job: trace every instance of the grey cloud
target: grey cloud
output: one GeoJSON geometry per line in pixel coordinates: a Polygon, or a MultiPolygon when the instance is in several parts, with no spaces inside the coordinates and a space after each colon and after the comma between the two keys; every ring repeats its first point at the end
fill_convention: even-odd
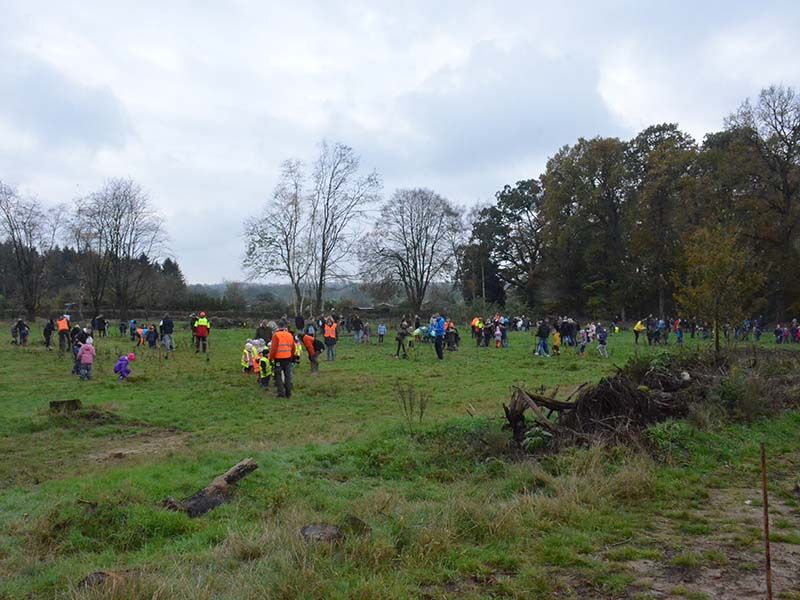
{"type": "Polygon", "coordinates": [[[596,90],[597,74],[593,65],[574,56],[541,57],[532,46],[522,46],[506,51],[484,42],[475,48],[468,64],[456,70],[450,69],[440,73],[423,88],[398,100],[399,112],[411,121],[427,138],[423,153],[426,164],[447,171],[490,167],[524,156],[552,153],[560,146],[581,136],[620,133],[596,90]]]}
{"type": "Polygon", "coordinates": [[[47,64],[34,58],[0,47],[0,56],[4,57],[0,65],[0,114],[18,129],[32,135],[45,144],[67,146],[78,144],[94,148],[123,145],[131,134],[131,128],[123,106],[109,88],[91,88],[72,81],[47,64]]]}

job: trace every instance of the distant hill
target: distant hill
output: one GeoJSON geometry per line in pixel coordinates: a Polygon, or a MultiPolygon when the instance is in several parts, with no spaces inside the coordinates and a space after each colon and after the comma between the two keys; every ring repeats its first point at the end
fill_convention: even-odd
{"type": "MultiPolygon", "coordinates": [[[[249,303],[255,301],[265,294],[269,294],[278,300],[287,304],[292,302],[292,287],[287,284],[266,284],[247,282],[237,282],[240,286],[243,294],[249,303]]],[[[352,299],[356,304],[368,304],[374,301],[361,287],[359,283],[333,283],[326,289],[326,298],[337,300],[344,298],[352,299]]],[[[233,282],[223,282],[214,284],[191,284],[187,286],[189,292],[206,294],[215,298],[222,298],[228,284],[233,282]]]]}

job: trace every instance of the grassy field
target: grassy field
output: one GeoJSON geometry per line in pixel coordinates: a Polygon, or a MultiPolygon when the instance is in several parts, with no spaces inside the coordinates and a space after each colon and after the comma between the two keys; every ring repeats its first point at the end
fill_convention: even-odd
{"type": "Polygon", "coordinates": [[[340,342],[336,363],[322,362],[319,376],[311,378],[306,358],[296,372],[294,397],[279,400],[239,372],[239,353],[249,330],[213,331],[210,355],[197,355],[188,349],[188,332],[178,333],[179,350],[167,360],[144,351],[133,365],[133,380],[119,385],[111,371],[116,358],[131,347],[122,337],[99,340],[93,381],[83,383],[70,375],[71,357],[44,350],[35,326],[30,347],[0,346],[0,598],[536,598],[754,598],[763,595],[757,443],[765,441],[770,460],[776,588],[782,598],[800,598],[800,447],[800,415],[793,412],[743,425],[705,426],[671,421],[652,432],[659,452],[597,447],[532,458],[510,449],[501,411],[513,384],[558,390],[561,397],[585,381],[595,381],[637,353],[654,356],[663,350],[635,346],[628,332],[611,336],[608,361],[600,359],[594,346],[582,360],[570,350],[560,357],[535,358],[530,334],[511,334],[509,349],[479,349],[466,339],[461,350],[435,362],[432,346],[420,346],[408,360],[394,360],[392,344],[356,347],[349,338],[340,342]],[[185,498],[244,457],[253,457],[260,467],[240,484],[232,501],[195,520],[161,508],[165,497],[185,498]],[[409,424],[396,397],[399,384],[411,384],[431,397],[423,418],[409,424]],[[342,542],[305,544],[298,531],[309,523],[333,523],[345,530],[342,542]],[[124,582],[114,588],[76,589],[81,578],[98,569],[117,572],[124,582]],[[50,416],[49,400],[79,398],[85,408],[75,416],[50,416]]]}

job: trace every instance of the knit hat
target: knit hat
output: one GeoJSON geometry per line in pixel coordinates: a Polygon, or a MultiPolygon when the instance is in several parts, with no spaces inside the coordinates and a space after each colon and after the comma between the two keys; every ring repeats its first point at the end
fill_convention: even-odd
{"type": "Polygon", "coordinates": [[[128,361],[131,362],[135,361],[136,355],[133,353],[129,353],[127,356],[128,361]]]}

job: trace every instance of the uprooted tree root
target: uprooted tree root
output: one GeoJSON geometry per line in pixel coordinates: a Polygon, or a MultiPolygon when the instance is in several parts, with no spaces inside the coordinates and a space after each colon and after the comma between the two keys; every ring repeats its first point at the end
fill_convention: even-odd
{"type": "Polygon", "coordinates": [[[715,394],[721,384],[734,378],[738,381],[747,380],[761,398],[768,395],[760,393],[760,389],[769,389],[770,412],[775,412],[798,405],[800,398],[800,379],[797,375],[800,356],[793,352],[758,351],[749,349],[718,356],[708,353],[696,353],[685,357],[660,355],[650,361],[635,359],[611,376],[603,378],[596,385],[582,384],[565,400],[557,400],[554,394],[533,393],[515,386],[509,405],[503,405],[507,422],[505,428],[510,429],[515,442],[522,445],[531,430],[537,428],[551,438],[556,446],[587,444],[597,441],[625,443],[639,438],[643,430],[651,425],[670,419],[680,419],[687,416],[693,404],[717,401],[715,394]],[[533,418],[526,421],[526,411],[533,418]]]}

